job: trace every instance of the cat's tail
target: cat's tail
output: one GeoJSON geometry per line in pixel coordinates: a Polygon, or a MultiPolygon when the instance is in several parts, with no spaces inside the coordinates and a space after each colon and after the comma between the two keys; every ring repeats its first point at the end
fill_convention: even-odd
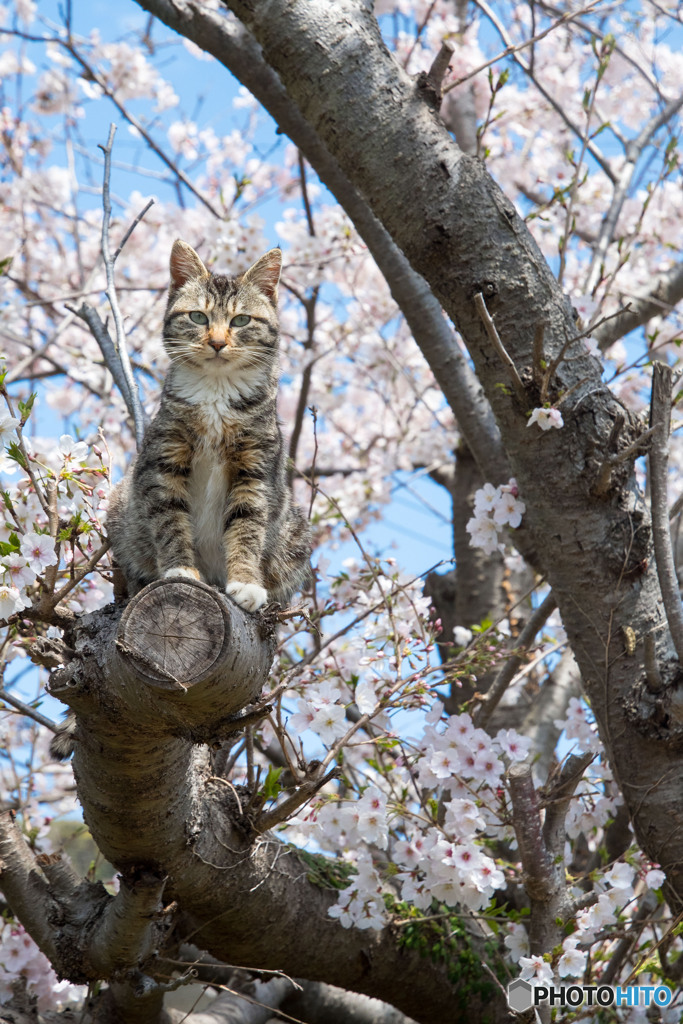
{"type": "Polygon", "coordinates": [[[73,711],[69,711],[55,733],[49,745],[49,752],[52,758],[57,761],[65,761],[69,759],[74,751],[75,740],[76,718],[73,711]]]}
{"type": "Polygon", "coordinates": [[[271,553],[264,568],[265,572],[266,586],[270,600],[286,606],[294,593],[305,589],[312,581],[312,572],[310,564],[311,548],[311,541],[309,524],[300,508],[292,503],[277,549],[271,553]]]}

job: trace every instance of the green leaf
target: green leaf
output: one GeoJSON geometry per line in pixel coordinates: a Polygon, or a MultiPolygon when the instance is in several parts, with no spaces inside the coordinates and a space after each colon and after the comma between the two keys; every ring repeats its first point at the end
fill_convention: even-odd
{"type": "Polygon", "coordinates": [[[271,765],[260,793],[268,800],[276,798],[281,791],[278,780],[283,770],[281,767],[276,768],[271,765]]]}
{"type": "Polygon", "coordinates": [[[23,469],[27,469],[27,461],[16,442],[11,442],[7,447],[7,452],[8,456],[19,464],[23,469]]]}
{"type": "Polygon", "coordinates": [[[22,425],[26,422],[29,417],[38,393],[32,393],[26,403],[20,400],[19,400],[18,405],[19,413],[20,411],[22,425]]]}

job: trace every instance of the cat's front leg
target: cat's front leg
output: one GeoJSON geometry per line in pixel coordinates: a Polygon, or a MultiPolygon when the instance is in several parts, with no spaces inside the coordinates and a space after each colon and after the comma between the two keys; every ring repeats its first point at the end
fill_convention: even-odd
{"type": "Polygon", "coordinates": [[[246,480],[233,486],[225,522],[224,542],[228,580],[225,591],[237,604],[249,611],[256,611],[268,602],[268,593],[263,584],[261,562],[265,540],[268,510],[266,493],[255,480],[246,480]]]}
{"type": "Polygon", "coordinates": [[[152,436],[136,467],[136,486],[141,497],[140,510],[146,521],[147,535],[151,538],[155,556],[157,578],[183,577],[199,580],[201,576],[196,566],[191,519],[189,485],[192,452],[189,444],[176,436],[159,436],[160,430],[152,436]]]}
{"type": "Polygon", "coordinates": [[[226,593],[241,607],[248,611],[255,611],[264,606],[269,598],[266,589],[258,584],[252,583],[245,583],[235,580],[227,583],[226,589],[226,593]]]}

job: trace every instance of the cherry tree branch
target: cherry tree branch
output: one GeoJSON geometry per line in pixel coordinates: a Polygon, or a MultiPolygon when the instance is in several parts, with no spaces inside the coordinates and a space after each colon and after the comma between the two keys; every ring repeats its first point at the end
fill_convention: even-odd
{"type": "Polygon", "coordinates": [[[592,0],[587,6],[577,11],[566,11],[562,13],[557,12],[557,20],[545,29],[518,44],[509,43],[502,51],[467,74],[458,78],[446,86],[443,91],[444,95],[459,86],[475,77],[483,71],[509,56],[513,55],[533,46],[564,25],[591,12],[603,0],[592,0]]]}
{"type": "Polygon", "coordinates": [[[109,231],[111,215],[110,183],[111,167],[111,157],[116,127],[112,122],[110,129],[107,144],[101,148],[104,154],[104,168],[102,198],[103,206],[102,235],[101,246],[107,281],[107,289],[106,293],[112,312],[115,328],[117,354],[120,361],[122,372],[127,384],[128,394],[132,407],[137,447],[141,447],[145,426],[145,421],[137,386],[131,368],[122,316],[117,297],[114,276],[114,266],[116,258],[137,223],[143,214],[139,215],[127,232],[115,254],[111,255],[109,240],[109,231]]]}
{"type": "MultiPolygon", "coordinates": [[[[504,25],[488,3],[484,0],[474,0],[476,5],[494,26],[503,41],[510,50],[510,55],[514,61],[529,78],[546,101],[577,138],[583,143],[585,134],[569,117],[563,107],[548,91],[537,78],[531,66],[523,61],[518,55],[514,45],[504,25]]],[[[615,182],[615,175],[610,165],[594,142],[588,140],[587,149],[610,180],[615,182]]]]}
{"type": "Polygon", "coordinates": [[[46,727],[54,733],[58,730],[58,726],[51,720],[33,708],[6,691],[4,688],[0,687],[0,701],[3,701],[25,716],[46,727]]]}
{"type": "Polygon", "coordinates": [[[214,56],[249,89],[303,153],[318,175],[345,209],[373,256],[456,417],[460,429],[488,481],[508,480],[510,474],[493,416],[477,381],[428,285],[413,269],[324,145],[287,94],[274,70],[265,62],[259,45],[244,26],[191,0],[136,0],[140,6],[214,56]]]}
{"type": "Polygon", "coordinates": [[[37,867],[35,859],[10,812],[5,810],[0,812],[0,888],[14,913],[37,944],[51,961],[57,954],[52,927],[49,923],[49,916],[52,905],[47,881],[37,867]]]}
{"type": "Polygon", "coordinates": [[[542,629],[549,617],[557,606],[556,600],[551,591],[534,611],[514,644],[516,653],[508,658],[484,698],[484,702],[474,717],[475,723],[482,728],[486,726],[493,712],[513,679],[537,633],[542,629]]]}
{"type": "Polygon", "coordinates": [[[660,362],[654,362],[650,422],[655,432],[650,445],[649,457],[652,527],[655,556],[662,597],[672,639],[680,662],[683,663],[683,609],[673,555],[669,522],[667,483],[668,467],[668,451],[673,383],[673,369],[660,362]]]}
{"type": "Polygon", "coordinates": [[[133,374],[122,316],[118,301],[114,273],[115,262],[133,231],[154,202],[150,200],[129,226],[115,252],[111,254],[109,234],[111,217],[110,183],[111,171],[111,158],[116,127],[111,123],[107,145],[98,147],[104,152],[104,165],[102,194],[103,212],[101,239],[101,252],[104,264],[107,284],[106,293],[113,316],[116,341],[112,339],[107,326],[94,308],[84,301],[78,310],[68,305],[67,309],[86,323],[98,344],[104,360],[122,396],[133,421],[137,448],[140,448],[149,419],[140,401],[138,387],[133,374]]]}
{"type": "Polygon", "coordinates": [[[683,263],[677,263],[657,277],[647,288],[633,296],[625,296],[627,307],[610,321],[604,323],[591,332],[603,351],[616,341],[646,323],[654,317],[665,316],[683,299],[683,263]]]}
{"type": "Polygon", "coordinates": [[[607,251],[613,239],[619,217],[635,174],[636,166],[644,150],[656,132],[675,116],[683,105],[683,94],[669,101],[641,130],[636,138],[628,142],[625,149],[625,162],[616,179],[612,177],[614,189],[610,206],[603,220],[598,238],[594,248],[587,276],[585,289],[588,294],[592,293],[599,281],[607,251]]]}

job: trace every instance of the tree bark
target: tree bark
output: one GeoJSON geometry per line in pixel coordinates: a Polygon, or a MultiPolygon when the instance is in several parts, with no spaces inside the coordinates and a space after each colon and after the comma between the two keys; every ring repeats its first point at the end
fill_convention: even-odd
{"type": "MultiPolygon", "coordinates": [[[[147,897],[163,892],[163,907],[149,908],[158,925],[154,933],[162,955],[157,973],[155,952],[142,949],[128,987],[110,994],[124,1018],[133,981],[143,1019],[155,1020],[153,978],[163,976],[163,937],[172,927],[174,944],[191,935],[191,941],[217,958],[247,968],[277,970],[373,996],[424,1022],[470,1020],[486,1007],[493,1021],[505,1019],[504,1002],[480,967],[483,951],[464,943],[455,981],[454,966],[401,946],[401,932],[387,925],[381,932],[342,928],[327,912],[339,892],[333,882],[317,884],[309,880],[310,867],[272,834],[258,835],[257,795],[212,774],[209,749],[240,728],[257,701],[273,658],[273,623],[262,614],[249,615],[213,588],[184,579],[160,581],[144,589],[123,611],[115,604],[82,619],[69,642],[75,654],[69,664],[52,673],[50,690],[77,712],[74,767],[84,817],[101,852],[122,873],[122,887],[132,890],[136,914],[147,897]]],[[[20,881],[37,868],[27,853],[14,856],[20,881]]],[[[118,936],[126,933],[114,914],[111,927],[118,936]]],[[[125,943],[115,943],[122,951],[115,966],[129,953],[125,943]]],[[[330,869],[320,857],[320,878],[330,869]]],[[[55,941],[48,928],[41,945],[55,941]]]]}
{"type": "Polygon", "coordinates": [[[677,689],[681,675],[660,610],[661,595],[653,566],[649,510],[636,486],[631,459],[614,467],[607,494],[595,493],[614,424],[621,415],[626,423],[615,445],[626,448],[640,428],[601,381],[598,366],[575,337],[573,312],[522,220],[479,161],[462,154],[383,43],[371,10],[350,0],[274,0],[257,4],[244,0],[230,0],[228,5],[260,42],[263,53],[303,115],[415,268],[427,281],[463,336],[495,415],[524,501],[539,560],[554,592],[616,776],[629,807],[638,838],[649,856],[663,865],[676,898],[683,901],[683,866],[678,855],[683,821],[682,728],[645,686],[642,644],[632,656],[625,653],[621,629],[631,626],[639,637],[654,632],[660,670],[668,687],[677,689]],[[527,416],[540,399],[532,378],[534,336],[540,325],[544,330],[544,357],[548,366],[560,357],[551,382],[550,401],[561,402],[565,428],[544,433],[527,425],[527,416]],[[515,394],[475,309],[474,297],[483,294],[501,340],[525,385],[528,403],[515,394]]]}

